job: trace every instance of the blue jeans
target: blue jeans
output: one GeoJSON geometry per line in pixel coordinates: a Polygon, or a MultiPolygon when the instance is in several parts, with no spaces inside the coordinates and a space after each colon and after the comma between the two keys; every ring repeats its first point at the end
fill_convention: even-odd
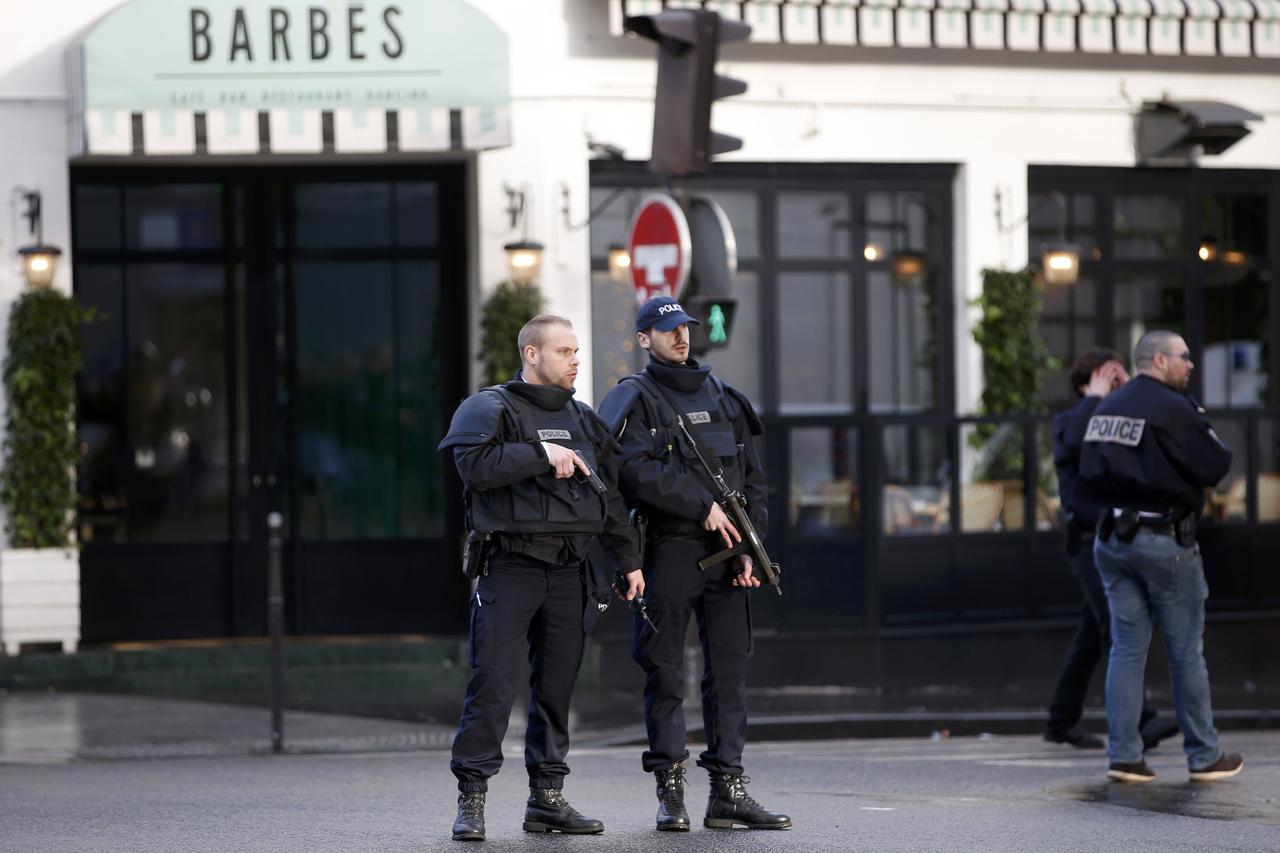
{"type": "Polygon", "coordinates": [[[1214,726],[1208,674],[1203,655],[1204,605],[1208,592],[1198,547],[1183,548],[1173,537],[1140,528],[1132,542],[1123,543],[1113,534],[1107,542],[1097,540],[1093,553],[1104,583],[1110,608],[1112,645],[1106,683],[1109,737],[1108,750],[1112,763],[1136,763],[1142,759],[1143,745],[1139,729],[1139,716],[1143,706],[1144,674],[1153,625],[1158,626],[1165,644],[1177,717],[1182,730],[1189,767],[1194,770],[1213,764],[1222,756],[1214,726]]]}

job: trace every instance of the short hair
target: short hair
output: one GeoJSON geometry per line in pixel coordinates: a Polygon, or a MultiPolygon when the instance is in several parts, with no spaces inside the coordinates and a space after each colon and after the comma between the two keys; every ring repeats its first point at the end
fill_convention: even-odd
{"type": "Polygon", "coordinates": [[[541,349],[546,337],[546,331],[549,326],[556,325],[561,325],[572,329],[572,322],[567,318],[562,316],[549,314],[541,314],[534,317],[524,324],[518,335],[518,348],[522,359],[526,347],[532,346],[536,349],[541,349]]]}
{"type": "Polygon", "coordinates": [[[1160,352],[1167,352],[1171,341],[1181,336],[1176,332],[1163,329],[1153,329],[1143,334],[1136,345],[1134,351],[1134,360],[1135,366],[1147,365],[1152,363],[1156,354],[1160,352]]]}
{"type": "Polygon", "coordinates": [[[1115,361],[1123,365],[1124,359],[1117,351],[1105,348],[1092,348],[1081,353],[1072,366],[1070,373],[1071,390],[1081,397],[1080,386],[1087,386],[1096,370],[1111,361],[1115,361]]]}

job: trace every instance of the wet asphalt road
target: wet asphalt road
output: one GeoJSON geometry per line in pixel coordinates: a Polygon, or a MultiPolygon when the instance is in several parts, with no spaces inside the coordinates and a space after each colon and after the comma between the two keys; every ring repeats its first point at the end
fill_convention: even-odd
{"type": "MultiPolygon", "coordinates": [[[[1030,736],[751,744],[746,759],[753,794],[768,807],[790,813],[796,825],[790,832],[709,831],[698,826],[688,835],[656,834],[652,829],[654,803],[651,779],[639,771],[639,751],[633,746],[575,750],[565,794],[581,811],[605,820],[606,833],[597,837],[531,836],[520,830],[525,787],[518,742],[510,742],[506,770],[494,779],[489,797],[487,844],[464,846],[449,840],[455,790],[444,751],[350,752],[340,754],[84,759],[0,763],[0,851],[421,851],[448,850],[522,851],[1092,851],[1280,851],[1280,732],[1230,732],[1223,742],[1246,755],[1246,769],[1237,779],[1206,785],[1189,783],[1179,747],[1166,745],[1149,758],[1159,778],[1141,788],[1105,782],[1104,754],[1051,745],[1030,736]]],[[[688,800],[697,825],[705,799],[705,774],[692,767],[688,800]]]]}

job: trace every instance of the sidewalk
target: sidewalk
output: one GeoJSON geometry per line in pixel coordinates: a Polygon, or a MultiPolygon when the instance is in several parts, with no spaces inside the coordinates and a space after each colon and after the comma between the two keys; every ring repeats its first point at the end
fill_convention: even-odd
{"type": "MultiPolygon", "coordinates": [[[[261,640],[132,645],[83,650],[77,654],[0,657],[0,759],[27,761],[177,755],[249,755],[269,751],[269,650],[261,640]]],[[[468,676],[464,638],[399,637],[290,640],[285,647],[285,749],[296,753],[394,751],[442,747],[451,743],[468,676]]],[[[985,684],[923,684],[894,688],[794,683],[807,674],[794,667],[784,672],[757,659],[748,691],[752,741],[879,737],[928,737],[932,735],[1040,734],[1050,686],[1017,675],[985,684]]],[[[620,646],[592,644],[583,665],[571,708],[575,745],[635,746],[646,742],[641,713],[642,674],[620,646]]],[[[1222,730],[1280,728],[1280,684],[1246,683],[1224,676],[1214,683],[1215,720],[1222,730]]],[[[687,649],[686,715],[691,739],[701,738],[698,650],[687,649]]],[[[1084,721],[1094,732],[1105,732],[1102,672],[1095,674],[1084,721]]],[[[1149,680],[1156,708],[1171,709],[1166,678],[1149,680]]],[[[526,723],[521,694],[511,716],[510,735],[518,739],[526,723]]]]}

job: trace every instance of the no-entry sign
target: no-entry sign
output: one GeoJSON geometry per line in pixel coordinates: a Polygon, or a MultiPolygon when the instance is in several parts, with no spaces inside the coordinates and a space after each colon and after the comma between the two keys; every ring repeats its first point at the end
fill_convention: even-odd
{"type": "Polygon", "coordinates": [[[689,275],[691,260],[691,247],[689,226],[683,211],[673,198],[663,195],[654,195],[645,199],[638,209],[632,221],[628,245],[632,281],[638,304],[657,296],[678,297],[689,275]]]}

